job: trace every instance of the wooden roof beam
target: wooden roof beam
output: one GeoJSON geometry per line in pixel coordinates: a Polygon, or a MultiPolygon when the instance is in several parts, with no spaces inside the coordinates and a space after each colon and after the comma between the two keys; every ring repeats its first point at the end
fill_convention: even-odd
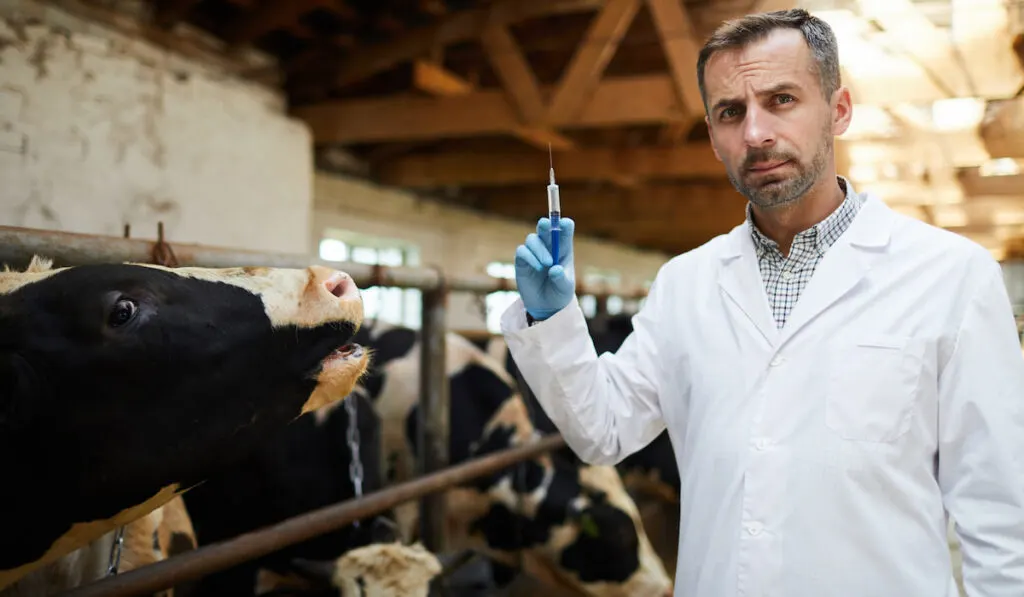
{"type": "Polygon", "coordinates": [[[599,83],[606,67],[618,49],[619,44],[631,25],[640,6],[640,0],[608,0],[599,13],[594,19],[585,37],[578,47],[559,83],[547,112],[548,123],[562,122],[572,119],[584,108],[587,98],[599,83]]]}
{"type": "Polygon", "coordinates": [[[251,42],[267,32],[294,24],[305,14],[319,8],[329,8],[347,18],[355,18],[356,14],[343,0],[275,0],[262,3],[249,13],[239,20],[233,23],[224,34],[225,39],[231,46],[237,46],[251,42]]]}
{"type": "Polygon", "coordinates": [[[194,6],[199,3],[199,0],[159,0],[155,5],[153,19],[156,26],[167,29],[171,28],[186,17],[194,6]]]}
{"type": "MultiPolygon", "coordinates": [[[[381,183],[410,188],[434,188],[448,186],[495,186],[544,182],[548,171],[548,157],[545,152],[453,152],[407,156],[380,164],[372,174],[381,183]]],[[[575,182],[606,182],[616,184],[625,178],[642,179],[703,179],[726,180],[724,170],[708,143],[671,147],[589,148],[561,153],[554,164],[559,184],[575,182]]]]}
{"type": "MultiPolygon", "coordinates": [[[[684,251],[699,245],[716,235],[725,233],[742,222],[745,216],[746,199],[727,184],[697,185],[660,185],[640,187],[633,191],[605,189],[593,190],[572,189],[572,206],[564,210],[564,216],[574,219],[578,233],[586,235],[609,235],[622,242],[654,244],[671,251],[684,251]]],[[[534,220],[543,214],[543,207],[538,209],[534,192],[511,190],[488,194],[478,205],[491,213],[518,220],[534,220]]]]}
{"type": "MultiPolygon", "coordinates": [[[[434,63],[418,59],[414,64],[413,75],[413,84],[416,89],[438,97],[454,97],[465,96],[475,91],[475,86],[470,82],[434,63]]],[[[553,149],[563,150],[572,149],[574,145],[571,140],[555,131],[547,128],[523,124],[511,128],[508,132],[526,143],[546,150],[549,143],[553,149]]]]}
{"type": "Polygon", "coordinates": [[[507,27],[500,25],[488,25],[483,31],[480,41],[487,58],[502,84],[524,127],[533,130],[531,137],[543,143],[547,134],[553,134],[560,137],[550,144],[559,150],[566,150],[572,146],[572,141],[543,126],[546,114],[545,100],[541,95],[541,86],[507,27]],[[546,132],[537,135],[542,130],[546,132]]]}
{"type": "Polygon", "coordinates": [[[986,176],[982,175],[979,167],[963,168],[957,172],[957,179],[968,202],[971,197],[995,197],[1018,198],[1024,206],[1024,174],[998,175],[986,176]]]}
{"type": "Polygon", "coordinates": [[[1024,98],[1017,97],[1012,99],[989,101],[985,116],[978,128],[978,134],[986,151],[994,158],[1024,158],[1024,98]]]}
{"type": "Polygon", "coordinates": [[[498,24],[506,25],[548,15],[595,11],[604,4],[604,0],[498,0],[488,8],[468,10],[451,14],[436,24],[415,29],[395,40],[366,46],[356,55],[341,61],[336,72],[334,85],[344,86],[361,80],[380,72],[427,54],[437,45],[446,45],[478,38],[486,26],[498,24]]]}
{"type": "Polygon", "coordinates": [[[680,104],[687,113],[687,123],[692,124],[704,118],[705,111],[696,75],[696,67],[699,51],[699,47],[695,40],[694,28],[681,0],[647,0],[647,4],[664,50],[673,82],[680,104]]]}
{"type": "Polygon", "coordinates": [[[916,62],[948,97],[971,96],[975,94],[973,83],[957,54],[957,50],[946,33],[934,25],[915,5],[912,0],[859,0],[859,7],[863,18],[874,20],[885,30],[901,40],[902,51],[916,62]]]}
{"type": "MultiPolygon", "coordinates": [[[[584,185],[576,184],[562,185],[563,193],[572,196],[572,213],[579,215],[597,215],[606,214],[634,218],[648,218],[668,214],[675,216],[687,215],[692,223],[699,226],[703,221],[719,219],[723,212],[734,211],[730,219],[738,212],[743,219],[746,200],[727,180],[715,182],[647,184],[631,189],[617,189],[609,187],[588,188],[584,185]]],[[[509,215],[530,217],[537,212],[537,203],[532,197],[536,194],[532,186],[522,185],[518,187],[476,190],[482,197],[476,204],[488,210],[500,210],[509,215]]]]}
{"type": "MultiPolygon", "coordinates": [[[[506,134],[522,126],[519,116],[503,91],[477,91],[471,94],[437,98],[418,98],[402,95],[380,98],[330,101],[292,108],[292,114],[308,124],[317,143],[347,144],[446,138],[460,138],[506,134]]],[[[596,89],[578,116],[547,122],[551,128],[609,127],[636,124],[651,124],[678,121],[682,116],[670,78],[658,75],[605,79],[596,89]]]]}

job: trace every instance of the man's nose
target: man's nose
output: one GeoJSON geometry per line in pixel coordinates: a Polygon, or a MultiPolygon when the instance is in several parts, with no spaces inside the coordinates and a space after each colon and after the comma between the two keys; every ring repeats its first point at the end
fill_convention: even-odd
{"type": "Polygon", "coordinates": [[[747,146],[756,148],[760,147],[771,146],[777,141],[772,123],[772,116],[759,108],[753,108],[747,110],[743,124],[744,128],[744,140],[747,146]]]}

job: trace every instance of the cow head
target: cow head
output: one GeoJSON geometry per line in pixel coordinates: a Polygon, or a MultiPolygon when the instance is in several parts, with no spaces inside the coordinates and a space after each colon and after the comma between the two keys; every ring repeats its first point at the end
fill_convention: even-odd
{"type": "Polygon", "coordinates": [[[56,269],[36,258],[25,272],[0,271],[0,460],[5,474],[5,503],[0,522],[5,530],[0,556],[0,585],[155,509],[245,453],[266,435],[304,413],[348,395],[367,366],[368,354],[350,341],[363,320],[360,293],[348,275],[321,267],[302,269],[242,268],[223,269],[177,268],[125,264],[95,265],[56,269]]]}
{"type": "MultiPolygon", "coordinates": [[[[528,571],[541,580],[581,594],[599,597],[661,597],[671,593],[671,581],[645,534],[638,513],[613,467],[592,467],[553,452],[487,475],[448,493],[449,534],[511,566],[522,560],[528,571]]],[[[513,381],[500,364],[460,335],[448,334],[446,346],[451,416],[449,454],[453,463],[535,441],[539,436],[513,381]]],[[[387,431],[388,426],[404,425],[404,440],[415,452],[417,432],[419,361],[418,340],[382,326],[367,341],[377,355],[377,344],[390,338],[394,344],[383,351],[390,359],[374,359],[378,382],[377,408],[382,414],[386,437],[397,437],[396,430],[387,431]]],[[[388,460],[403,460],[412,456],[391,457],[394,445],[384,451],[388,460]]]]}
{"type": "Polygon", "coordinates": [[[431,581],[443,570],[439,559],[419,544],[403,545],[399,543],[386,542],[368,545],[351,550],[333,561],[313,561],[295,560],[294,565],[300,576],[301,581],[292,575],[293,583],[304,589],[296,594],[338,597],[359,597],[364,595],[378,597],[428,597],[431,581]]]}

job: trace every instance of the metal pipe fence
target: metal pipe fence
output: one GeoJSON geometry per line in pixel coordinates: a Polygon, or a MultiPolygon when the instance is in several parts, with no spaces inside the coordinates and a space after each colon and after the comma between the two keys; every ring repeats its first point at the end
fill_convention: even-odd
{"type": "MultiPolygon", "coordinates": [[[[427,290],[460,291],[481,294],[499,291],[517,290],[514,280],[493,277],[485,274],[475,275],[445,276],[438,268],[369,265],[355,262],[330,262],[303,254],[266,252],[184,243],[170,243],[178,265],[213,268],[256,267],[304,268],[313,265],[322,265],[346,271],[359,286],[381,286],[427,290]]],[[[27,264],[34,254],[54,259],[55,266],[129,262],[148,263],[159,261],[154,258],[164,241],[85,234],[5,226],[0,226],[0,264],[8,264],[14,267],[27,264]]],[[[588,287],[577,280],[577,294],[603,297],[614,295],[627,299],[645,297],[647,292],[641,289],[611,292],[604,286],[588,287]]]]}
{"type": "MultiPolygon", "coordinates": [[[[159,238],[155,240],[0,226],[0,264],[16,269],[23,267],[36,255],[52,259],[56,267],[111,263],[161,263],[181,267],[229,268],[238,267],[304,268],[316,264],[346,271],[360,287],[379,286],[422,289],[421,357],[419,427],[419,473],[422,478],[283,522],[278,525],[131,572],[74,591],[69,595],[125,595],[151,592],[202,576],[318,535],[411,499],[421,499],[421,535],[425,548],[437,552],[445,550],[445,517],[443,496],[435,494],[462,481],[494,471],[564,445],[561,438],[549,438],[529,447],[511,449],[490,457],[449,468],[449,402],[447,378],[445,373],[447,298],[450,292],[460,291],[481,294],[515,289],[515,281],[483,275],[447,277],[437,268],[377,266],[351,262],[328,262],[306,255],[245,250],[186,243],[167,243],[163,238],[161,225],[159,238]]],[[[610,293],[607,288],[589,288],[577,281],[577,296],[592,295],[600,299],[611,294],[627,299],[647,296],[644,290],[610,293]]]]}
{"type": "Polygon", "coordinates": [[[174,557],[80,587],[64,594],[64,597],[123,597],[151,594],[179,583],[191,581],[209,574],[262,556],[282,548],[317,536],[374,515],[405,502],[432,494],[565,446],[562,436],[549,435],[536,442],[473,459],[458,465],[348,501],[311,511],[271,526],[220,542],[207,545],[174,557]]]}

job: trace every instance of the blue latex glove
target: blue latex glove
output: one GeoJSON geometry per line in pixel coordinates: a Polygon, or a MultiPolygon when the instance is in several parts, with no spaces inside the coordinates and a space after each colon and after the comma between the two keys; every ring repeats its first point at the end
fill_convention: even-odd
{"type": "Polygon", "coordinates": [[[538,221],[536,233],[528,234],[525,244],[517,247],[515,258],[515,270],[518,291],[529,314],[536,320],[547,319],[565,307],[575,297],[575,279],[573,255],[573,246],[574,220],[564,217],[560,219],[559,257],[558,263],[553,265],[551,250],[550,220],[546,216],[538,221]]]}

